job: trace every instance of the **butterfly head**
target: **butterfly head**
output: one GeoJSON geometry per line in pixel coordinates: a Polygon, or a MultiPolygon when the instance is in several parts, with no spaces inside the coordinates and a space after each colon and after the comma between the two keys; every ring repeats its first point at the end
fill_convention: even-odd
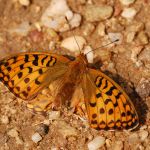
{"type": "Polygon", "coordinates": [[[83,64],[88,65],[88,61],[86,55],[82,53],[81,54],[77,56],[77,60],[83,64]]]}

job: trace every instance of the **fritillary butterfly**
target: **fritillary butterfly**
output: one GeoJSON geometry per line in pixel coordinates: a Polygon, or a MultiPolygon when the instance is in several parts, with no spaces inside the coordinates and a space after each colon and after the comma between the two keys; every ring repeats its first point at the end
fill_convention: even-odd
{"type": "MultiPolygon", "coordinates": [[[[84,100],[88,116],[90,126],[95,129],[133,129],[138,126],[139,122],[137,113],[130,99],[120,86],[110,78],[100,71],[89,68],[87,59],[85,54],[79,54],[77,58],[73,61],[63,56],[51,53],[35,52],[29,53],[21,53],[17,55],[6,58],[0,61],[0,79],[16,97],[18,97],[27,101],[31,100],[44,88],[53,82],[58,80],[59,86],[58,91],[55,96],[55,100],[56,102],[64,96],[64,93],[72,93],[79,85],[82,89],[84,97],[84,100]]],[[[39,103],[39,105],[46,105],[43,107],[41,107],[44,111],[49,103],[39,102],[35,101],[35,103],[39,103]]]]}

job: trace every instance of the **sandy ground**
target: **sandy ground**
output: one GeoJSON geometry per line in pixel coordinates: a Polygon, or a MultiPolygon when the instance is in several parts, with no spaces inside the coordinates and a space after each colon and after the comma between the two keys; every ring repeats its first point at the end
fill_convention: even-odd
{"type": "MultiPolygon", "coordinates": [[[[91,45],[92,49],[105,44],[109,41],[107,37],[109,33],[119,33],[121,36],[121,43],[114,46],[109,46],[105,48],[95,51],[95,55],[94,64],[100,64],[99,68],[123,87],[132,99],[140,119],[140,125],[138,129],[132,132],[126,131],[97,131],[90,128],[87,121],[74,114],[65,108],[60,111],[49,111],[49,114],[44,116],[33,113],[26,108],[26,104],[20,100],[16,99],[5,87],[2,83],[0,86],[0,150],[88,150],[88,143],[96,137],[101,136],[105,138],[104,142],[99,149],[106,150],[150,150],[150,114],[149,110],[150,106],[150,46],[149,42],[150,30],[150,11],[150,3],[146,0],[138,0],[129,6],[123,6],[119,0],[112,0],[110,1],[104,0],[100,2],[97,0],[90,1],[82,0],[68,0],[67,3],[72,11],[78,13],[82,16],[82,21],[80,26],[74,29],[66,32],[58,32],[55,36],[51,36],[47,27],[42,26],[40,31],[38,31],[37,21],[38,23],[42,15],[50,3],[50,0],[46,0],[42,1],[38,0],[32,0],[29,5],[25,6],[21,5],[17,0],[0,0],[0,58],[9,55],[24,51],[34,51],[38,50],[43,51],[47,50],[53,52],[67,54],[75,56],[73,52],[60,48],[61,41],[67,37],[72,36],[72,31],[76,35],[80,35],[86,39],[87,45],[91,45]],[[111,16],[107,19],[100,21],[88,21],[84,11],[90,2],[97,5],[110,5],[114,10],[111,16]],[[21,23],[27,21],[29,22],[31,27],[29,31],[23,35],[20,33],[15,33],[14,31],[21,23]],[[132,19],[128,19],[121,16],[124,9],[130,7],[136,9],[136,14],[132,19]],[[37,143],[33,142],[32,137],[36,132],[43,138],[37,143]],[[50,49],[50,43],[52,40],[55,44],[55,49],[53,46],[51,51],[50,49]],[[99,27],[102,22],[106,30],[103,30],[99,27]],[[103,36],[100,32],[105,31],[103,36]]],[[[40,94],[46,96],[44,92],[40,94]]]]}

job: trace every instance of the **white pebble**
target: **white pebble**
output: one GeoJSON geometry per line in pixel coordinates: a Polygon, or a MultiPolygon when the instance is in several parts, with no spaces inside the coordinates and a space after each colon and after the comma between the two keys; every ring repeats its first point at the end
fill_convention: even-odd
{"type": "Polygon", "coordinates": [[[135,0],[120,0],[120,2],[124,5],[129,5],[135,2],[135,0]]]}
{"type": "Polygon", "coordinates": [[[68,10],[65,14],[65,15],[69,21],[70,20],[73,18],[73,12],[70,10],[68,10]]]}
{"type": "Polygon", "coordinates": [[[127,19],[133,19],[137,12],[134,8],[125,8],[122,13],[121,16],[127,19]]]}
{"type": "Polygon", "coordinates": [[[24,6],[28,6],[30,4],[30,0],[19,0],[20,4],[24,6]]]}
{"type": "Polygon", "coordinates": [[[84,48],[84,54],[87,54],[86,56],[89,63],[93,63],[93,59],[94,59],[94,54],[91,47],[90,46],[87,46],[84,48]],[[89,52],[89,53],[88,52],[89,52]],[[88,54],[87,53],[88,53],[88,54]]]}
{"type": "Polygon", "coordinates": [[[38,133],[37,132],[33,134],[32,137],[32,141],[35,143],[37,143],[42,140],[42,136],[38,133]]]}
{"type": "Polygon", "coordinates": [[[66,16],[68,20],[71,27],[71,28],[79,26],[81,21],[81,16],[78,14],[72,12],[72,11],[67,4],[67,1],[65,0],[52,0],[50,3],[50,4],[42,15],[41,20],[41,24],[47,27],[52,28],[56,31],[61,32],[68,31],[70,29],[67,21],[66,18],[66,16]]]}
{"type": "Polygon", "coordinates": [[[108,33],[108,36],[111,42],[113,42],[120,44],[123,38],[123,35],[120,33],[108,33]],[[116,40],[120,40],[117,42],[115,42],[116,40]]]}
{"type": "Polygon", "coordinates": [[[78,27],[80,25],[81,19],[81,15],[79,14],[74,14],[73,18],[70,20],[69,24],[70,24],[72,28],[78,27]]]}
{"type": "Polygon", "coordinates": [[[88,149],[91,150],[97,150],[105,144],[105,138],[101,136],[98,136],[96,137],[91,141],[88,143],[88,149]]]}
{"type": "Polygon", "coordinates": [[[67,49],[73,52],[79,52],[79,50],[82,50],[84,45],[86,44],[86,40],[81,36],[74,36],[76,37],[72,36],[67,38],[66,38],[62,41],[61,46],[62,47],[67,49]],[[76,42],[77,40],[77,44],[76,42]]]}

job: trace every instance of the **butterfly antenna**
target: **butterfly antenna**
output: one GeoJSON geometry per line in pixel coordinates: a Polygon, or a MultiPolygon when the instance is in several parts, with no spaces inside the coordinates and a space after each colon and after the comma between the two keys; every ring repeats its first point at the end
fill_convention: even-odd
{"type": "Polygon", "coordinates": [[[107,44],[96,48],[90,51],[85,54],[86,55],[91,52],[94,51],[95,51],[101,48],[105,47],[118,41],[120,40],[118,39],[114,40],[113,42],[107,43],[107,44]]]}
{"type": "MultiPolygon", "coordinates": [[[[78,47],[81,54],[81,50],[76,38],[74,34],[74,31],[72,31],[73,36],[78,47]]],[[[71,26],[70,26],[69,21],[66,16],[65,18],[68,24],[70,30],[71,30],[71,26]]]]}

